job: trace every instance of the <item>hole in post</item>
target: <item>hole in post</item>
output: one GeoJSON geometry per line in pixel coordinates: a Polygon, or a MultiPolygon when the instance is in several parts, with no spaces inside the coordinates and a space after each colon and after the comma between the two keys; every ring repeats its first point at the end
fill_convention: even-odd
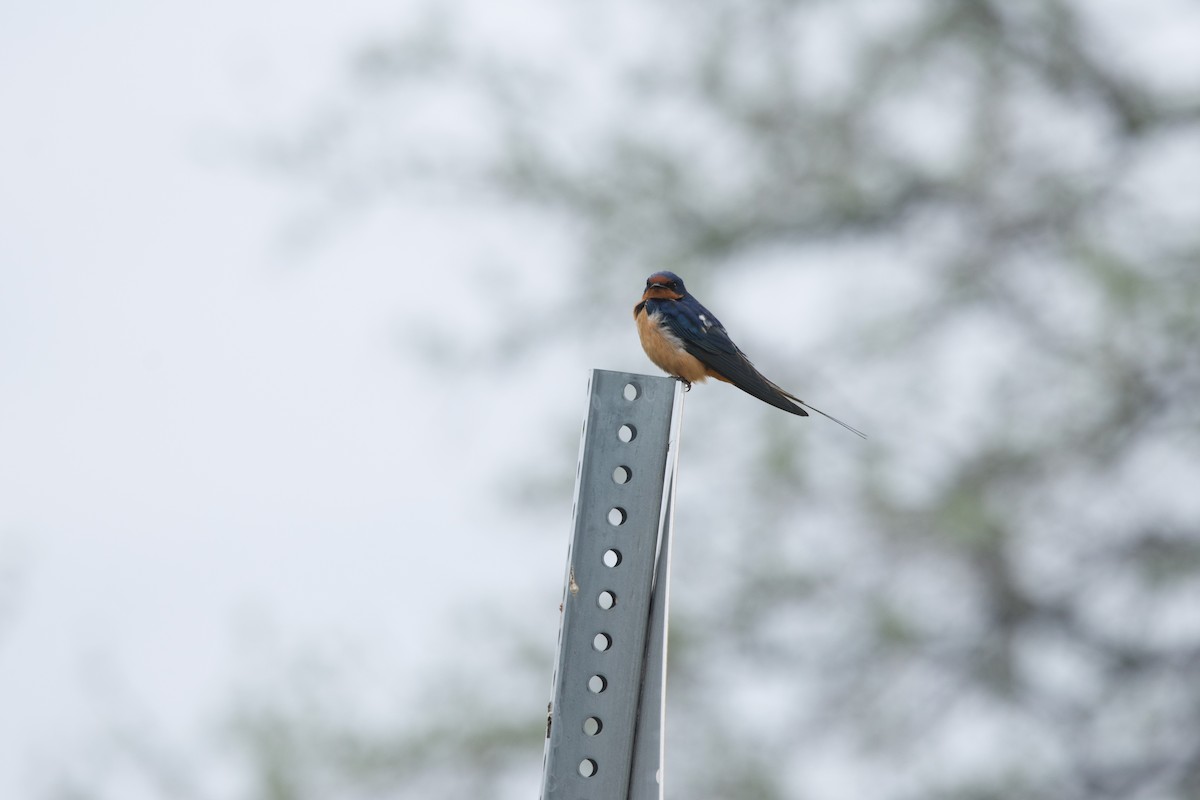
{"type": "Polygon", "coordinates": [[[627,443],[633,441],[636,437],[636,430],[632,425],[624,424],[618,430],[618,438],[623,442],[627,443]]]}
{"type": "Polygon", "coordinates": [[[616,597],[614,593],[608,590],[604,590],[599,595],[597,599],[598,604],[601,609],[608,610],[615,606],[616,601],[616,597]]]}
{"type": "Polygon", "coordinates": [[[619,484],[626,484],[630,479],[632,474],[630,468],[622,465],[615,468],[612,475],[614,483],[619,484]]]}
{"type": "Polygon", "coordinates": [[[621,563],[622,557],[620,551],[613,549],[609,549],[601,556],[606,567],[613,568],[617,566],[621,563]]]}
{"type": "Polygon", "coordinates": [[[617,526],[624,524],[627,518],[627,515],[625,510],[619,507],[613,507],[608,511],[607,519],[610,525],[617,526]]]}
{"type": "Polygon", "coordinates": [[[640,389],[637,384],[631,382],[626,384],[623,390],[623,396],[628,401],[634,401],[640,394],[640,389]]]}
{"type": "Polygon", "coordinates": [[[583,759],[579,765],[579,774],[586,778],[592,777],[597,772],[597,765],[595,759],[583,759]]]}
{"type": "Polygon", "coordinates": [[[596,717],[588,717],[583,724],[583,731],[585,735],[592,736],[596,735],[602,731],[603,725],[600,719],[596,717]]]}
{"type": "Polygon", "coordinates": [[[612,637],[605,633],[597,633],[593,640],[593,646],[596,651],[601,652],[607,651],[612,645],[612,637]]]}
{"type": "Polygon", "coordinates": [[[607,681],[605,677],[600,675],[594,675],[589,678],[587,686],[590,692],[597,694],[604,692],[607,687],[607,681]]]}

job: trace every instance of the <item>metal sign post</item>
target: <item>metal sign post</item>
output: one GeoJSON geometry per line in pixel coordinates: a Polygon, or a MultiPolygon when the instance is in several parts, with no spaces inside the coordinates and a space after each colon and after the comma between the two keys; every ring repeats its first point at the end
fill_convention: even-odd
{"type": "Polygon", "coordinates": [[[679,382],[670,378],[596,370],[592,374],[589,409],[584,427],[576,485],[573,535],[568,555],[561,623],[545,751],[542,800],[649,800],[662,797],[663,738],[668,596],[674,490],[683,400],[679,382]]]}

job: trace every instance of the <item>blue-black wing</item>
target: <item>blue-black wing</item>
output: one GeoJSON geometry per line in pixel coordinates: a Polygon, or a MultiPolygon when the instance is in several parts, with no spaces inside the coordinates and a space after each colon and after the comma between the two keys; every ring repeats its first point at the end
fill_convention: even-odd
{"type": "Polygon", "coordinates": [[[794,402],[794,398],[760,373],[732,341],[724,327],[715,316],[697,301],[689,296],[677,301],[647,300],[647,310],[651,313],[660,313],[668,330],[679,339],[688,353],[703,363],[713,377],[729,382],[751,395],[780,409],[806,417],[808,412],[794,402]]]}
{"type": "Polygon", "coordinates": [[[806,408],[824,416],[865,439],[865,433],[839,419],[808,404],[778,386],[762,375],[732,341],[724,327],[714,315],[692,297],[688,296],[676,301],[646,300],[649,313],[660,313],[669,331],[679,339],[687,352],[704,364],[711,375],[734,385],[751,395],[773,406],[797,415],[808,416],[806,408]]]}

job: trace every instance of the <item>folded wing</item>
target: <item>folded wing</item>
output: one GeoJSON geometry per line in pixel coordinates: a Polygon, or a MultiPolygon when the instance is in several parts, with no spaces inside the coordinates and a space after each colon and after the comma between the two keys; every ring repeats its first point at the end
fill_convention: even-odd
{"type": "Polygon", "coordinates": [[[682,301],[663,304],[664,323],[682,343],[686,351],[704,364],[712,377],[728,382],[764,402],[793,414],[807,416],[805,409],[796,404],[798,400],[762,375],[732,341],[725,329],[714,315],[690,297],[682,301]]]}

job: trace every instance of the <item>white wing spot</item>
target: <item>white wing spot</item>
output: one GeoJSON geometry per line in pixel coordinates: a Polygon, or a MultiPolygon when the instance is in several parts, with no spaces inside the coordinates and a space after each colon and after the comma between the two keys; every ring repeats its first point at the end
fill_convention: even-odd
{"type": "Polygon", "coordinates": [[[699,316],[700,320],[706,329],[711,327],[712,324],[702,312],[699,316]]]}

